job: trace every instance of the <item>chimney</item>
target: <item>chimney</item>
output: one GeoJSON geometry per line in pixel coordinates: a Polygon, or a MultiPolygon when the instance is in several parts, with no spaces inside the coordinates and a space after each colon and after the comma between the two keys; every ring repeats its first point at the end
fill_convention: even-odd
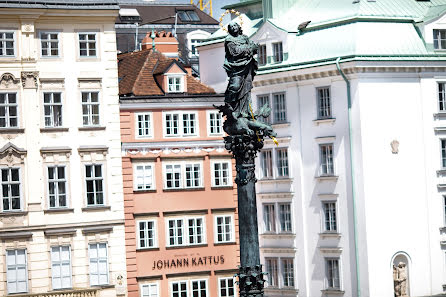
{"type": "Polygon", "coordinates": [[[152,33],[148,32],[142,42],[142,48],[143,50],[152,48],[152,42],[154,41],[155,47],[157,51],[163,53],[165,56],[173,58],[179,58],[179,45],[178,41],[171,32],[160,31],[162,32],[155,32],[154,36],[155,36],[154,40],[152,38],[152,33]]]}

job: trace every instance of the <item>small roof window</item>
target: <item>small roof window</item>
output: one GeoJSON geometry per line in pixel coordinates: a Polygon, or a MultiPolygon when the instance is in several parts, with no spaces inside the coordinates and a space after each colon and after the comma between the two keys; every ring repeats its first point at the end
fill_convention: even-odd
{"type": "Polygon", "coordinates": [[[136,9],[132,8],[121,8],[119,11],[119,17],[121,22],[130,23],[140,22],[142,21],[139,13],[136,9]]]}
{"type": "Polygon", "coordinates": [[[200,19],[195,11],[191,10],[178,10],[177,12],[179,17],[181,21],[186,22],[193,22],[200,21],[200,19]]]}

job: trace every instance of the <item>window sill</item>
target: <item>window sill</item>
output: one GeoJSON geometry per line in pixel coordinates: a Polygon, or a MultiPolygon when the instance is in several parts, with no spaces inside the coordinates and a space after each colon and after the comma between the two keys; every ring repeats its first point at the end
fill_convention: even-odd
{"type": "Polygon", "coordinates": [[[283,232],[285,233],[266,233],[260,234],[261,236],[266,238],[273,239],[293,238],[297,235],[294,233],[289,233],[283,232]]]}
{"type": "Polygon", "coordinates": [[[82,211],[95,211],[110,210],[111,208],[111,206],[89,206],[91,207],[86,207],[82,208],[82,211]]]}
{"type": "Polygon", "coordinates": [[[156,193],[156,189],[145,189],[147,190],[143,189],[142,190],[136,189],[135,189],[134,188],[133,193],[156,193]]]}
{"type": "Polygon", "coordinates": [[[333,232],[323,232],[318,234],[323,238],[339,238],[341,237],[341,233],[333,232]]]}
{"type": "Polygon", "coordinates": [[[97,131],[104,130],[107,128],[104,126],[86,126],[82,127],[78,127],[78,130],[81,131],[97,131]]]}
{"type": "Polygon", "coordinates": [[[326,181],[331,181],[336,182],[338,180],[339,176],[331,175],[323,175],[321,176],[317,176],[315,177],[317,181],[321,182],[326,181]]]}
{"type": "Polygon", "coordinates": [[[228,242],[214,242],[214,246],[220,246],[231,245],[235,245],[236,243],[235,241],[232,241],[228,242]]]}
{"type": "Polygon", "coordinates": [[[272,127],[276,129],[279,128],[285,128],[290,126],[290,122],[281,122],[279,123],[274,123],[273,122],[272,127]]]}
{"type": "Polygon", "coordinates": [[[159,247],[150,247],[146,248],[137,248],[136,250],[137,252],[148,251],[158,251],[160,250],[159,247]]]}
{"type": "Polygon", "coordinates": [[[226,190],[235,188],[232,186],[234,185],[229,185],[225,186],[213,186],[212,185],[211,190],[226,190]]]}
{"type": "Polygon", "coordinates": [[[21,128],[0,128],[0,134],[18,133],[24,133],[25,129],[21,128]]]}
{"type": "Polygon", "coordinates": [[[60,132],[68,132],[69,130],[69,128],[59,127],[46,127],[44,128],[40,128],[40,132],[43,133],[60,132]]]}
{"type": "Polygon", "coordinates": [[[333,125],[335,123],[336,119],[334,118],[326,118],[324,119],[319,119],[313,120],[314,125],[318,126],[322,124],[331,124],[333,125]]]}
{"type": "Polygon", "coordinates": [[[334,288],[332,289],[327,289],[321,290],[322,293],[329,294],[342,295],[346,292],[339,289],[334,289],[334,288]]]}
{"type": "Polygon", "coordinates": [[[445,118],[446,116],[446,111],[441,111],[437,113],[435,113],[433,114],[434,118],[445,118]]]}
{"type": "Polygon", "coordinates": [[[44,213],[61,213],[70,212],[74,212],[74,209],[72,208],[51,208],[53,209],[48,209],[44,210],[44,213]]]}
{"type": "Polygon", "coordinates": [[[202,247],[206,247],[209,245],[206,243],[204,244],[200,244],[192,245],[192,244],[177,246],[166,246],[165,248],[166,250],[175,249],[180,249],[191,248],[202,247]]]}
{"type": "Polygon", "coordinates": [[[98,288],[102,289],[115,288],[115,285],[111,284],[106,284],[102,285],[91,285],[91,288],[98,288]]]}
{"type": "Polygon", "coordinates": [[[282,183],[291,182],[294,180],[291,178],[263,178],[258,180],[259,182],[270,183],[282,183]]]}
{"type": "Polygon", "coordinates": [[[5,216],[26,216],[28,213],[28,211],[2,211],[4,212],[0,212],[0,217],[5,216]]]}
{"type": "Polygon", "coordinates": [[[203,191],[206,189],[203,187],[198,187],[194,188],[181,188],[167,189],[163,189],[164,192],[168,192],[183,191],[203,191]]]}
{"type": "Polygon", "coordinates": [[[281,296],[297,296],[299,291],[300,290],[293,288],[295,287],[285,287],[281,288],[274,286],[268,286],[270,287],[265,287],[265,292],[277,293],[281,293],[281,296]]]}
{"type": "Polygon", "coordinates": [[[437,175],[437,176],[441,176],[446,175],[446,168],[442,169],[436,171],[437,175]]]}

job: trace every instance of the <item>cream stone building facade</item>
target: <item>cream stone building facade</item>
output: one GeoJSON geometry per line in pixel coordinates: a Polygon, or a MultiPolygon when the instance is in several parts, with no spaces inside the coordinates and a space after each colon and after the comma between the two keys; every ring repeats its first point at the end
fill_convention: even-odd
{"type": "Polygon", "coordinates": [[[126,296],[126,276],[123,203],[116,46],[114,23],[120,9],[114,1],[75,1],[69,0],[49,1],[0,1],[0,169],[1,173],[0,236],[0,296],[15,294],[39,294],[63,296],[126,296]]]}

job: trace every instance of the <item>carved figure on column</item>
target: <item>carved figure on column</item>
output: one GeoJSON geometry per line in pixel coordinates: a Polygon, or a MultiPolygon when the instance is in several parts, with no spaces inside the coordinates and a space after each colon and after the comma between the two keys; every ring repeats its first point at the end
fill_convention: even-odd
{"type": "Polygon", "coordinates": [[[397,266],[393,266],[394,276],[394,286],[395,296],[398,297],[409,297],[407,293],[407,267],[405,263],[404,262],[400,262],[397,266]]]}

